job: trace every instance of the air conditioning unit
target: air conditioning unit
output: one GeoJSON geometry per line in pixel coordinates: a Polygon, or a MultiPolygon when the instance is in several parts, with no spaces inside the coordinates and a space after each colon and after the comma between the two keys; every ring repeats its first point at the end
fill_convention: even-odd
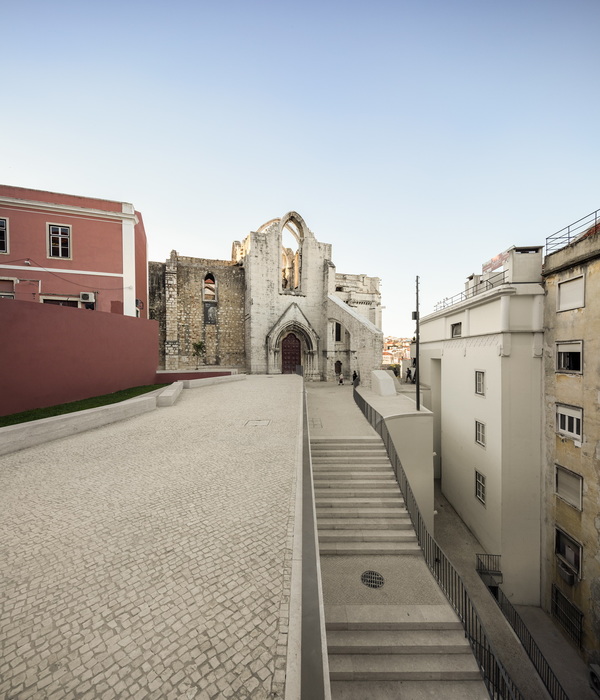
{"type": "Polygon", "coordinates": [[[589,678],[590,686],[600,697],[600,666],[596,664],[589,664],[589,678]]]}
{"type": "Polygon", "coordinates": [[[569,569],[561,563],[559,561],[557,568],[558,573],[561,578],[569,585],[574,585],[575,579],[575,574],[569,569]]]}
{"type": "Polygon", "coordinates": [[[91,303],[95,302],[95,293],[91,292],[81,292],[80,295],[80,299],[82,302],[86,302],[91,303]]]}

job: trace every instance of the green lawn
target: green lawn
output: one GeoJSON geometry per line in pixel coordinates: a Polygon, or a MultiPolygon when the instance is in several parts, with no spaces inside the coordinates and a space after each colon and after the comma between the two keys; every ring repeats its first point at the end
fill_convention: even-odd
{"type": "Polygon", "coordinates": [[[84,410],[120,402],[155,390],[167,386],[164,384],[155,384],[132,388],[105,395],[69,403],[43,408],[31,410],[6,416],[0,417],[0,427],[4,427],[17,424],[84,410]]]}

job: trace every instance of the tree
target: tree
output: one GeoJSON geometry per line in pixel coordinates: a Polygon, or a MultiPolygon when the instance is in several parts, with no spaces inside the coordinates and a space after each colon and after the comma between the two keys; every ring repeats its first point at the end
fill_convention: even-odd
{"type": "Polygon", "coordinates": [[[196,369],[200,368],[199,367],[200,358],[204,356],[206,349],[204,341],[198,341],[192,344],[193,354],[196,358],[196,369]]]}

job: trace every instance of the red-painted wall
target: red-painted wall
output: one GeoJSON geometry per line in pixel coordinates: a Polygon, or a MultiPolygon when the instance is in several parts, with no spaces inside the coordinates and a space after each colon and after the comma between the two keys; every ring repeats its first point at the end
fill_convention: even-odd
{"type": "Polygon", "coordinates": [[[158,365],[158,324],[154,321],[89,310],[42,304],[0,298],[0,415],[7,415],[35,408],[44,407],[110,393],[127,388],[155,383],[156,369],[158,365]]]}

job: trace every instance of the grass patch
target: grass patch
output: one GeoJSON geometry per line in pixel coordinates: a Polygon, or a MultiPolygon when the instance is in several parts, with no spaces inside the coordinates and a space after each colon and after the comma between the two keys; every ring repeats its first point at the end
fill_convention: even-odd
{"type": "Polygon", "coordinates": [[[103,406],[124,401],[166,386],[165,384],[155,384],[145,386],[135,387],[109,394],[68,403],[44,408],[34,409],[18,413],[0,417],[0,427],[4,427],[84,410],[103,406]]]}

